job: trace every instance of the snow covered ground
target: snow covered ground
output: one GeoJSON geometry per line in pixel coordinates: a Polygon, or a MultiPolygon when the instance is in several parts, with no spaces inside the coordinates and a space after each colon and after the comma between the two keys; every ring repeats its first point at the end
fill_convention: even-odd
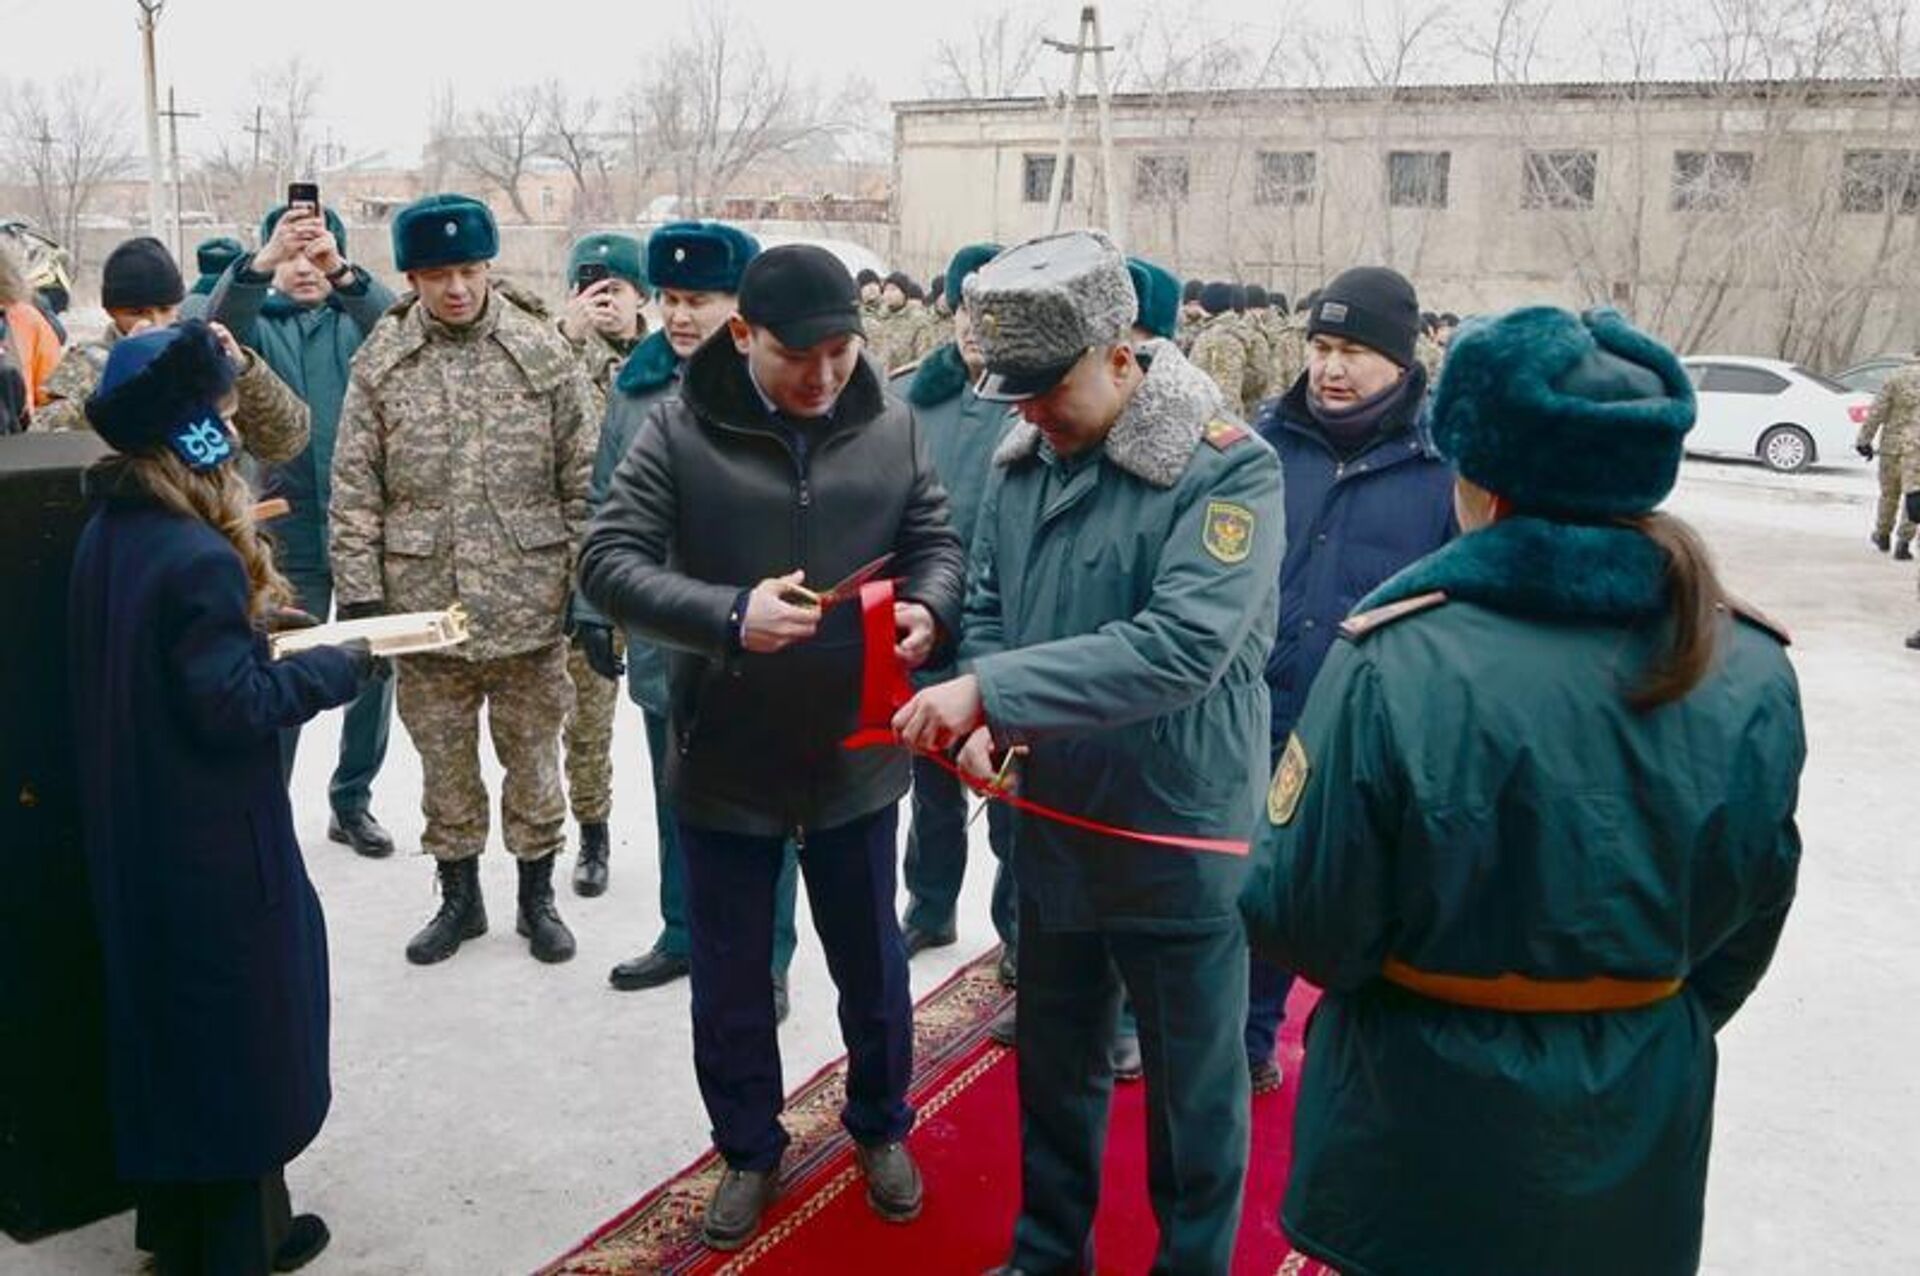
{"type": "MultiPolygon", "coordinates": [[[[325,840],[325,786],[338,720],[310,728],[296,777],[297,821],[330,920],[334,973],[334,1110],[317,1143],[289,1171],[296,1207],[324,1213],[336,1239],[313,1273],[517,1273],[540,1265],[703,1150],[708,1136],[692,1073],[686,985],[623,995],[606,987],[606,968],[649,943],[657,927],[652,819],[638,712],[623,700],[617,726],[612,890],[599,900],[559,899],[581,949],[570,966],[541,967],[512,933],[513,867],[496,843],[482,864],[493,930],[443,966],[417,970],[402,959],[403,943],[436,906],[430,864],[413,854],[370,863],[325,840]]],[[[1793,629],[1812,752],[1801,798],[1805,852],[1800,897],[1771,976],[1724,1036],[1704,1267],[1710,1272],[1920,1271],[1920,1230],[1911,1221],[1920,1175],[1920,785],[1908,769],[1920,723],[1920,657],[1900,642],[1920,621],[1913,571],[1867,546],[1869,479],[1857,469],[1792,480],[1750,466],[1691,464],[1672,507],[1708,535],[1731,587],[1793,629]]],[[[81,1276],[138,1271],[130,1214],[24,1248],[0,1237],[3,1276],[81,1276]]],[[[788,1088],[840,1053],[829,978],[805,916],[793,977],[793,1016],[781,1034],[788,1088]]],[[[982,825],[963,904],[961,944],[923,956],[912,968],[916,998],[993,941],[985,906],[991,866],[982,825]]],[[[374,808],[405,848],[417,845],[419,764],[398,729],[374,808]]]]}

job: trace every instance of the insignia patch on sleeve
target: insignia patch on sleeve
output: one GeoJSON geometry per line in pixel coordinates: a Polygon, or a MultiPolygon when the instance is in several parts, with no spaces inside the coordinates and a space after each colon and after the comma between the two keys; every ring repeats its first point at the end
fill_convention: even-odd
{"type": "Polygon", "coordinates": [[[1292,734],[1289,739],[1271,783],[1267,799],[1267,810],[1270,823],[1275,826],[1286,826],[1293,820],[1310,774],[1310,764],[1304,746],[1297,734],[1292,734]]]}
{"type": "Polygon", "coordinates": [[[1242,562],[1250,556],[1255,518],[1250,510],[1238,504],[1222,501],[1210,501],[1207,508],[1203,536],[1204,548],[1220,562],[1231,565],[1242,562]]]}

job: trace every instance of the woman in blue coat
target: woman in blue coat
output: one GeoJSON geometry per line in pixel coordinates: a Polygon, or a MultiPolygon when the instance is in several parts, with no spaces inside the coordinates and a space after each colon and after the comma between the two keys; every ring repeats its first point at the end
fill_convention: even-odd
{"type": "Polygon", "coordinates": [[[314,1138],[329,1105],[327,952],[322,912],[303,865],[279,766],[276,732],[351,700],[379,665],[361,643],[272,660],[264,633],[292,595],[251,523],[251,495],[232,464],[237,449],[223,416],[232,409],[234,368],[218,336],[194,321],[117,342],[86,413],[116,453],[89,476],[98,503],[77,545],[69,593],[70,664],[90,884],[105,966],[116,1170],[138,1192],[138,1240],[163,1273],[249,1274],[292,1269],[318,1253],[328,1235],[317,1216],[290,1219],[282,1168],[314,1138]]]}

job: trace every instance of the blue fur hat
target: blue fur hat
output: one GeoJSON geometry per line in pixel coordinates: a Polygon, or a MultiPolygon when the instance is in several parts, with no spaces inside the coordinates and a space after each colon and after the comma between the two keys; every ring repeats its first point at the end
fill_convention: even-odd
{"type": "Polygon", "coordinates": [[[729,224],[713,221],[683,221],[665,224],[651,233],[646,246],[646,274],[653,287],[699,292],[737,293],[745,267],[762,251],[756,237],[729,224]]]}
{"type": "Polygon", "coordinates": [[[402,273],[488,260],[498,256],[499,244],[497,224],[488,206],[470,197],[456,194],[435,194],[413,202],[395,214],[391,228],[395,269],[402,273]]]}
{"type": "Polygon", "coordinates": [[[115,341],[94,392],[85,405],[85,414],[99,435],[119,453],[142,453],[164,443],[195,471],[211,470],[234,456],[233,440],[219,413],[219,404],[233,388],[236,373],[217,337],[204,321],[188,321],[142,332],[115,341]]]}
{"type": "Polygon", "coordinates": [[[1517,510],[1583,520],[1643,514],[1657,507],[1675,484],[1685,437],[1695,421],[1695,392],[1675,354],[1608,308],[1579,314],[1539,305],[1468,323],[1453,339],[1433,401],[1431,431],[1435,444],[1464,477],[1512,502],[1517,510]]]}
{"type": "Polygon", "coordinates": [[[574,244],[570,252],[566,270],[567,283],[570,290],[577,282],[577,274],[581,266],[589,263],[604,265],[612,277],[622,279],[644,292],[648,286],[641,243],[635,236],[616,233],[599,233],[583,237],[574,244]]]}
{"type": "Polygon", "coordinates": [[[1182,286],[1177,278],[1159,266],[1142,258],[1129,257],[1126,264],[1139,302],[1135,324],[1160,338],[1173,339],[1177,328],[1182,295],[1182,286]]]}
{"type": "MultiPolygon", "coordinates": [[[[337,249],[344,255],[347,251],[347,232],[343,222],[333,209],[323,207],[322,212],[326,228],[334,237],[337,249]]],[[[260,230],[260,241],[264,245],[286,213],[288,206],[281,204],[272,209],[263,219],[260,230]]]]}

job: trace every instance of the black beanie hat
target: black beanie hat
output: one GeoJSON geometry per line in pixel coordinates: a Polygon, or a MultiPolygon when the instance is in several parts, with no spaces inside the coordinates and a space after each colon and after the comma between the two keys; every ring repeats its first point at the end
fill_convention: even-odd
{"type": "Polygon", "coordinates": [[[1232,301],[1232,309],[1237,313],[1242,313],[1248,308],[1249,296],[1247,286],[1236,283],[1231,285],[1232,301]]]}
{"type": "Polygon", "coordinates": [[[1182,290],[1181,297],[1182,304],[1199,302],[1204,286],[1203,281],[1196,279],[1187,280],[1182,290]]]}
{"type": "Polygon", "coordinates": [[[904,295],[911,296],[913,290],[916,286],[913,280],[902,271],[894,271],[885,276],[882,286],[893,286],[898,288],[904,295]]]}
{"type": "Polygon", "coordinates": [[[1265,287],[1257,284],[1248,284],[1246,290],[1246,299],[1248,308],[1259,309],[1266,308],[1269,304],[1269,296],[1265,287]]]}
{"type": "Polygon", "coordinates": [[[1291,308],[1288,297],[1283,293],[1276,290],[1270,294],[1269,303],[1276,311],[1280,312],[1283,316],[1291,312],[1291,308]]]}
{"type": "Polygon", "coordinates": [[[186,294],[183,278],[168,249],[157,238],[139,237],[124,242],[114,249],[105,261],[102,272],[101,305],[107,310],[174,306],[182,302],[186,294]]]}
{"type": "Polygon", "coordinates": [[[1202,308],[1208,315],[1217,315],[1233,309],[1233,286],[1224,282],[1215,281],[1204,285],[1199,295],[1199,301],[1202,308]]]}
{"type": "Polygon", "coordinates": [[[881,278],[877,272],[870,268],[863,268],[856,274],[856,284],[861,287],[871,284],[877,284],[881,283],[881,278]]]}
{"type": "Polygon", "coordinates": [[[1415,348],[1420,329],[1420,313],[1414,286],[1400,273],[1384,267],[1360,267],[1345,271],[1323,288],[1309,315],[1307,330],[1309,337],[1323,333],[1341,337],[1374,349],[1405,369],[1415,363],[1415,348]]]}

